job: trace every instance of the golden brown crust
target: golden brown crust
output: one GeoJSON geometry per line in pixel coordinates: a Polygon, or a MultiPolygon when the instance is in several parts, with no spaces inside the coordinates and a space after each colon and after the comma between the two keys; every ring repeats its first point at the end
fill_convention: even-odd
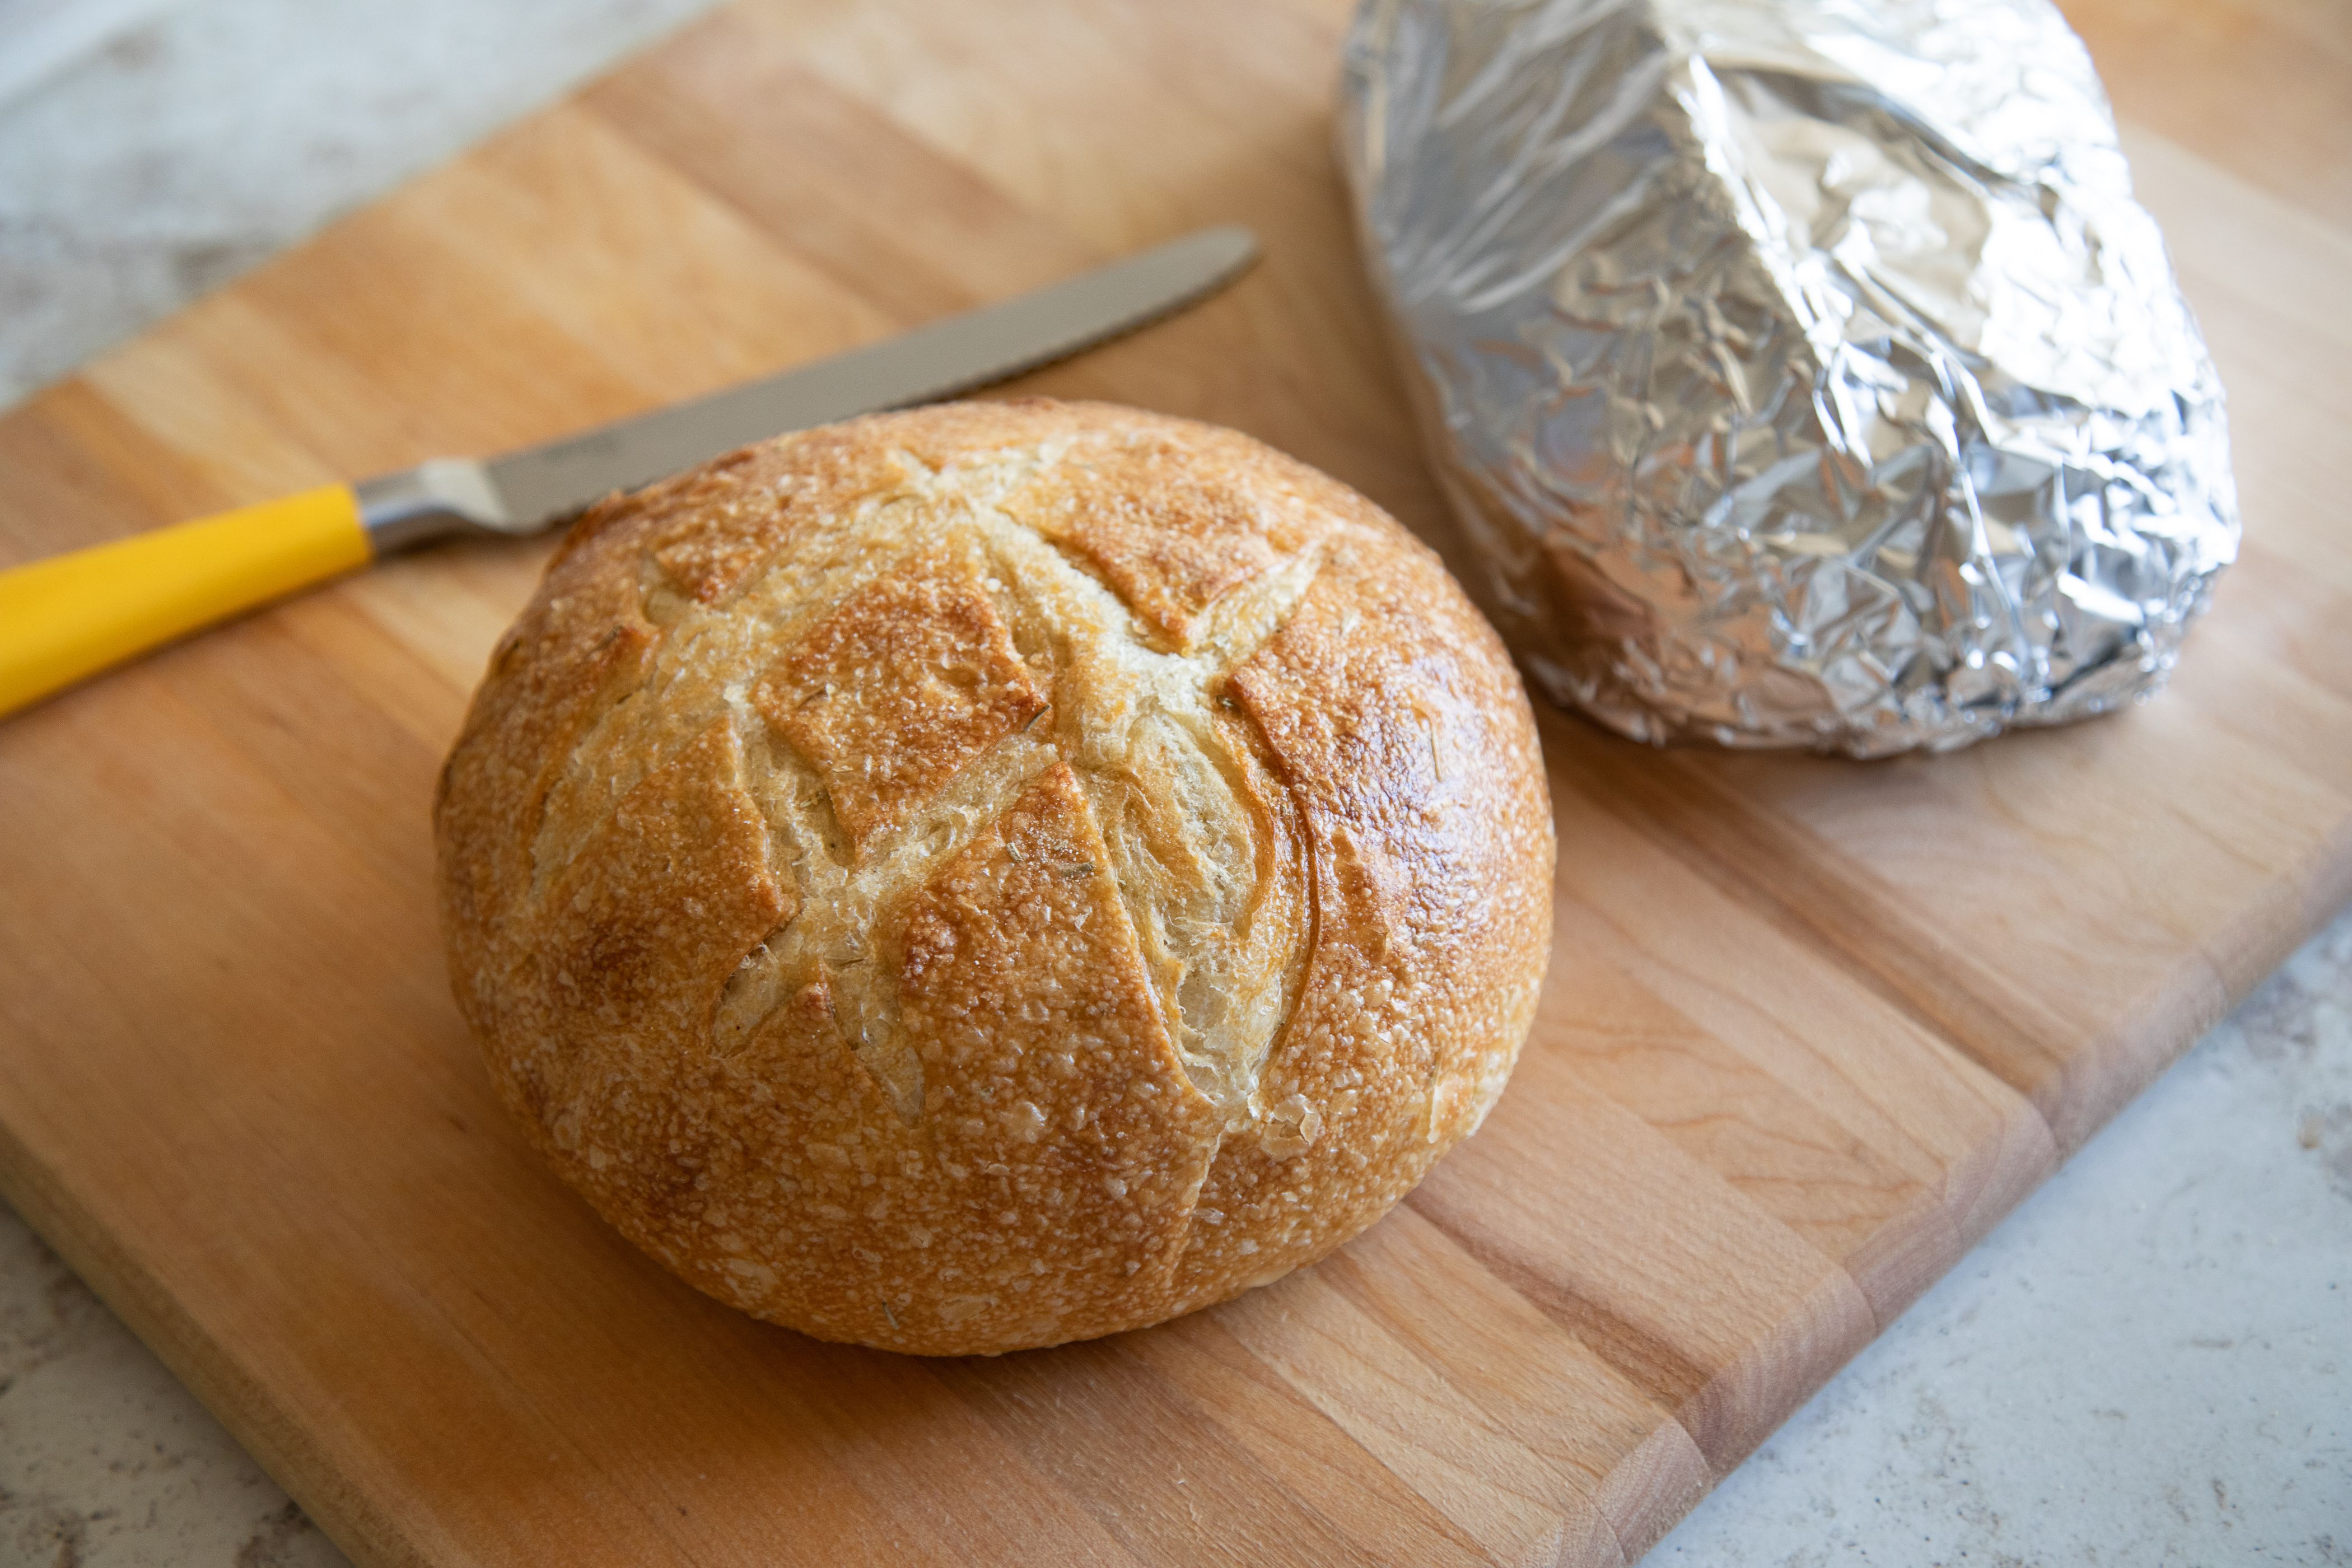
{"type": "Polygon", "coordinates": [[[496,657],[446,771],[436,815],[452,980],[499,1088],[544,1155],[625,1233],[701,1288],[748,1310],[822,1336],[935,1354],[1003,1351],[1140,1326],[1231,1295],[1322,1255],[1386,1211],[1493,1103],[1528,1025],[1549,934],[1551,826],[1528,702],[1494,636],[1427,551],[1354,492],[1234,433],[1099,405],[962,404],[854,421],[768,443],[591,510],[496,657]]]}
{"type": "Polygon", "coordinates": [[[1102,575],[1137,616],[1165,640],[1186,647],[1202,609],[1243,584],[1265,574],[1320,535],[1319,519],[1286,505],[1280,486],[1234,482],[1237,474],[1263,466],[1264,448],[1235,433],[1181,426],[1134,432],[1129,439],[1081,450],[1025,488],[1006,508],[1015,518],[1071,551],[1102,575]]]}
{"type": "Polygon", "coordinates": [[[1046,705],[974,574],[918,561],[908,572],[873,583],[812,628],[759,686],[752,700],[761,714],[819,773],[835,813],[857,853],[877,831],[899,825],[976,755],[1041,714],[1046,705]]]}

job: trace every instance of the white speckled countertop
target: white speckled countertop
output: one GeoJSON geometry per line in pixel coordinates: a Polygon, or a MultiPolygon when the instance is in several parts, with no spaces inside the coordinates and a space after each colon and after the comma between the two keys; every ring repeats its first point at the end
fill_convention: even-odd
{"type": "MultiPolygon", "coordinates": [[[[2331,925],[1848,1368],[1654,1551],[1651,1562],[1747,1568],[1848,1564],[2352,1564],[2352,914],[2331,925]]],[[[394,8],[303,0],[0,0],[0,406],[699,11],[706,0],[414,0],[394,8]]],[[[0,1209],[0,1568],[325,1567],[344,1560],[194,1400],[14,1215],[0,1209]]]]}

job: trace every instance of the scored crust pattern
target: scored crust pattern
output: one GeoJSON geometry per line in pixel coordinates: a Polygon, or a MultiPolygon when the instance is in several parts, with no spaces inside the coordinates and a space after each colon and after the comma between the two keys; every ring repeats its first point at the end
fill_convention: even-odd
{"type": "Polygon", "coordinates": [[[1382,1212],[1493,1103],[1526,1029],[1549,934],[1549,821],[1527,702],[1495,639],[1428,553],[1355,493],[1232,432],[1096,405],[961,405],[856,421],[754,447],[590,513],[491,663],[436,808],[453,979],[499,1088],[556,1168],[637,1244],[720,1300],[822,1336],[947,1354],[1043,1344],[1148,1323],[1263,1282],[1325,1252],[1382,1212]]]}
{"type": "Polygon", "coordinates": [[[918,557],[900,574],[873,583],[809,631],[754,691],[754,706],[815,769],[856,857],[877,831],[900,825],[946,782],[984,750],[1042,713],[1047,705],[973,574],[945,571],[918,557]]]}

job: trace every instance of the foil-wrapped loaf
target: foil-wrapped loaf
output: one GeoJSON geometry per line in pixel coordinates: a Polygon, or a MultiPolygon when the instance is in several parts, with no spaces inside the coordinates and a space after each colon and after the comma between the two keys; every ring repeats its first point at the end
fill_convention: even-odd
{"type": "Polygon", "coordinates": [[[2158,689],[2239,536],[2221,387],[2151,218],[2135,202],[2111,115],[2084,46],[2042,0],[1368,0],[1349,39],[1339,133],[1375,288],[1391,317],[1436,468],[1464,530],[1456,563],[1542,689],[1630,736],[1876,754],[1965,744],[2014,724],[2066,722],[2158,689]]]}

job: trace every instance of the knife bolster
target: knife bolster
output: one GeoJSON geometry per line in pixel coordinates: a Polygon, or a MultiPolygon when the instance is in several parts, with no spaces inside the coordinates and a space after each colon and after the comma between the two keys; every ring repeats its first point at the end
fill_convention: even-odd
{"type": "Polygon", "coordinates": [[[485,531],[509,534],[534,531],[537,520],[520,523],[510,514],[481,465],[469,459],[432,459],[409,469],[363,481],[353,488],[373,552],[380,556],[460,532],[485,531]]]}

